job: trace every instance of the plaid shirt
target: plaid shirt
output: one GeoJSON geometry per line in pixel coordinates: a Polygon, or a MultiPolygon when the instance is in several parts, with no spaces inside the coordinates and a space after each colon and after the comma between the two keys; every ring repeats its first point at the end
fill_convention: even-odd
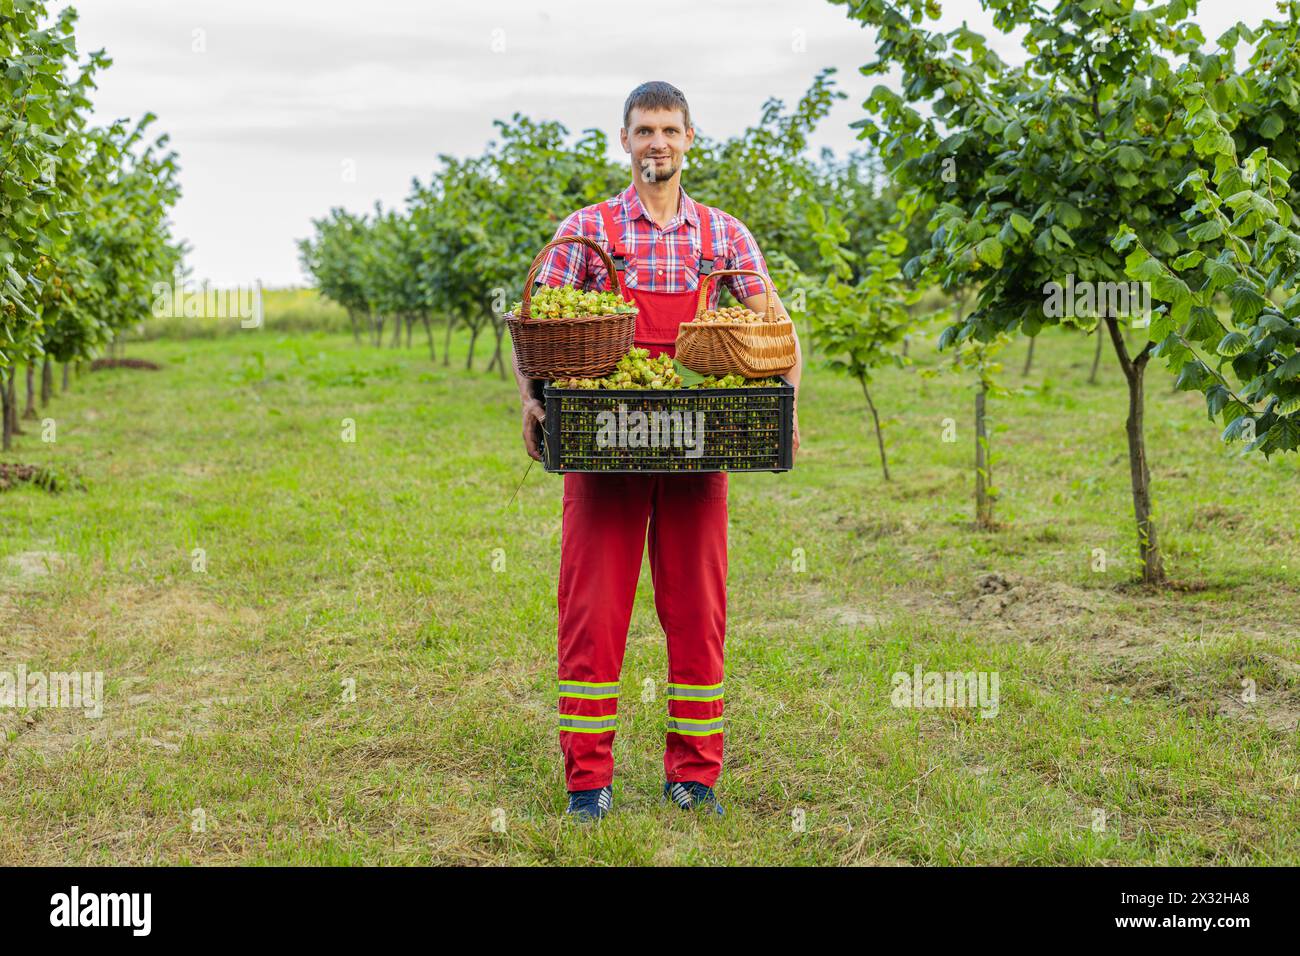
{"type": "MultiPolygon", "coordinates": [[[[687,292],[699,288],[700,230],[700,208],[681,188],[679,210],[661,231],[642,206],[634,184],[606,202],[613,213],[614,221],[622,226],[628,255],[624,278],[626,288],[656,292],[687,292]]],[[[750,231],[738,218],[711,208],[709,224],[713,240],[714,271],[725,269],[749,269],[768,275],[764,259],[750,231]]],[[[570,284],[580,288],[605,290],[608,270],[595,252],[570,243],[550,250],[538,274],[537,282],[555,286],[570,284]]],[[[554,236],[585,235],[596,239],[613,255],[613,242],[606,232],[597,204],[570,213],[557,230],[554,236]]],[[[765,292],[764,282],[754,276],[726,276],[711,285],[708,307],[716,307],[720,286],[725,284],[737,301],[765,292]]]]}

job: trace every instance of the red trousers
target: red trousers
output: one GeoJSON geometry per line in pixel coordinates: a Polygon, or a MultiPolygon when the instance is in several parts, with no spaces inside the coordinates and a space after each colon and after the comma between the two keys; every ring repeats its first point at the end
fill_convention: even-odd
{"type": "MultiPolygon", "coordinates": [[[[619,683],[630,619],[647,536],[656,609],[667,639],[668,670],[667,701],[665,772],[667,781],[696,781],[712,787],[719,774],[723,756],[723,678],[727,559],[727,477],[725,472],[675,475],[566,474],[565,478],[558,606],[558,656],[560,741],[568,791],[599,788],[611,784],[613,769],[612,745],[617,725],[619,683]]],[[[628,687],[629,693],[640,693],[639,680],[628,687]]]]}

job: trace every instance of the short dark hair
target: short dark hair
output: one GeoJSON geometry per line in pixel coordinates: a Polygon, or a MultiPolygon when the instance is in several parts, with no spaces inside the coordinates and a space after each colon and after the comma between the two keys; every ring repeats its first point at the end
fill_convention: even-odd
{"type": "Polygon", "coordinates": [[[683,93],[673,85],[662,81],[651,81],[642,84],[633,90],[626,100],[624,110],[624,129],[630,122],[630,115],[633,108],[639,108],[647,110],[662,109],[678,109],[683,112],[686,129],[691,127],[689,106],[683,93]]]}

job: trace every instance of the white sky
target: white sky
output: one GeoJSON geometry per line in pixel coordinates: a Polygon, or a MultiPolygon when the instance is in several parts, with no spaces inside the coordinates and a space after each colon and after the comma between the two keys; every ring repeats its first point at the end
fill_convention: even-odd
{"type": "MultiPolygon", "coordinates": [[[[310,233],[310,220],[337,204],[360,212],[375,203],[400,204],[414,175],[427,180],[439,153],[478,154],[493,134],[492,120],[516,113],[563,122],[572,131],[601,126],[615,148],[626,93],[643,80],[665,79],[685,91],[699,132],[722,139],[757,121],[762,102],[773,95],[793,104],[822,67],[837,66],[839,86],[849,94],[825,121],[816,142],[844,153],[856,143],[848,124],[863,115],[860,104],[876,81],[859,75],[857,68],[875,57],[870,35],[827,0],[658,0],[651,4],[615,4],[569,0],[426,0],[82,0],[78,33],[81,53],[105,47],[115,63],[101,76],[95,109],[99,122],[154,111],[180,157],[184,195],[174,214],[176,233],[190,241],[193,278],[225,286],[260,279],[269,286],[301,283],[295,240],[310,233]]],[[[1276,14],[1272,0],[1202,0],[1198,18],[1210,42],[1239,18],[1251,23],[1276,14]]],[[[943,0],[945,27],[968,23],[991,38],[1004,59],[1018,60],[1016,44],[996,34],[975,0],[943,0]]]]}

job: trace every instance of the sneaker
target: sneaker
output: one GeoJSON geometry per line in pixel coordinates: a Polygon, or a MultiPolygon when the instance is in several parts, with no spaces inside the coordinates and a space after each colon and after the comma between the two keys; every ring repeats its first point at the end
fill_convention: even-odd
{"type": "Polygon", "coordinates": [[[599,820],[612,810],[612,786],[600,788],[570,792],[566,815],[573,815],[579,823],[599,820]]]}
{"type": "Polygon", "coordinates": [[[705,810],[719,816],[724,815],[724,810],[719,802],[713,789],[701,783],[693,781],[683,781],[672,783],[666,782],[664,786],[664,799],[670,801],[683,810],[705,810]]]}

